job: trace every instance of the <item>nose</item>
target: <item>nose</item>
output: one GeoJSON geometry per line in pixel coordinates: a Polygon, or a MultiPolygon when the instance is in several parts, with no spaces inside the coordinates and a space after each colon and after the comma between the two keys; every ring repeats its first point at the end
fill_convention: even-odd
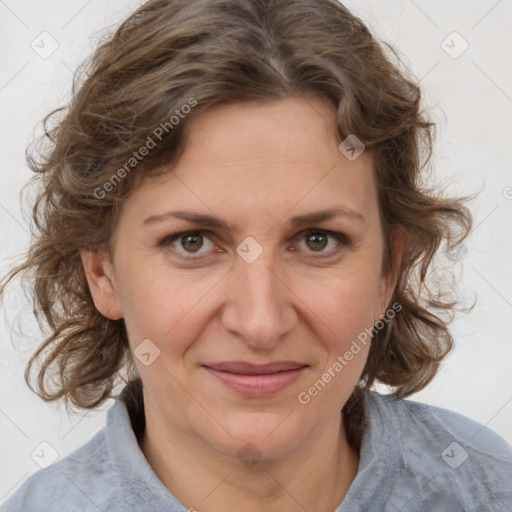
{"type": "Polygon", "coordinates": [[[265,349],[273,348],[282,338],[286,333],[291,331],[297,320],[297,314],[293,303],[296,299],[286,278],[280,270],[273,263],[271,254],[267,255],[265,251],[254,261],[249,263],[240,257],[235,258],[234,266],[227,276],[226,289],[227,296],[225,306],[222,312],[222,325],[229,333],[242,337],[245,342],[254,348],[265,349]]]}

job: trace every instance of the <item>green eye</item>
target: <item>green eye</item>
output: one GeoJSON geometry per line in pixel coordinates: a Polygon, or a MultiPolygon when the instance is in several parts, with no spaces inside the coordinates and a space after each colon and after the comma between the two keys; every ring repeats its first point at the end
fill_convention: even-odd
{"type": "Polygon", "coordinates": [[[322,251],[328,244],[328,237],[324,234],[313,233],[306,236],[306,240],[309,247],[315,251],[322,251]]]}
{"type": "MultiPolygon", "coordinates": [[[[299,245],[304,242],[305,246],[299,250],[308,253],[315,253],[320,257],[327,257],[335,255],[344,247],[350,246],[350,242],[344,234],[335,232],[315,229],[310,229],[299,234],[296,238],[299,238],[299,245]],[[332,248],[326,250],[332,240],[332,248]]],[[[169,235],[162,240],[159,244],[160,247],[173,246],[175,250],[185,258],[197,258],[208,253],[215,248],[215,244],[212,240],[207,231],[189,231],[187,232],[181,232],[169,235]]]]}
{"type": "Polygon", "coordinates": [[[190,234],[182,237],[181,240],[182,247],[191,252],[197,252],[203,245],[203,240],[201,234],[197,235],[190,234]]]}
{"type": "MultiPolygon", "coordinates": [[[[174,245],[176,250],[191,254],[198,253],[205,244],[204,241],[209,239],[212,249],[214,245],[209,237],[205,235],[205,232],[199,231],[192,231],[190,232],[183,232],[170,235],[164,238],[159,244],[159,246],[164,247],[170,245],[174,245]],[[177,245],[173,243],[177,241],[177,245]]],[[[203,253],[208,251],[202,251],[203,253]]]]}
{"type": "Polygon", "coordinates": [[[344,234],[322,230],[309,230],[301,235],[305,241],[307,247],[306,252],[310,252],[317,253],[322,256],[331,256],[337,253],[343,247],[350,246],[350,242],[344,234]],[[336,241],[333,248],[328,250],[324,250],[328,247],[330,238],[331,239],[336,241]]]}

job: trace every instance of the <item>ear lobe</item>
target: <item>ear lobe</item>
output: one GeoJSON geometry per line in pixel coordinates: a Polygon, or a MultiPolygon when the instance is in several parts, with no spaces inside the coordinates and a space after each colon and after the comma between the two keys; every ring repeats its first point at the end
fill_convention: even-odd
{"type": "Polygon", "coordinates": [[[113,275],[112,265],[105,250],[91,251],[83,249],[80,252],[82,263],[89,287],[92,296],[97,310],[104,316],[112,320],[117,320],[123,317],[122,311],[118,301],[117,292],[113,275]]]}
{"type": "Polygon", "coordinates": [[[389,275],[383,275],[379,284],[379,300],[378,304],[379,318],[384,315],[393,295],[396,285],[405,247],[407,240],[407,234],[401,230],[395,229],[391,235],[392,254],[394,258],[389,275]]]}

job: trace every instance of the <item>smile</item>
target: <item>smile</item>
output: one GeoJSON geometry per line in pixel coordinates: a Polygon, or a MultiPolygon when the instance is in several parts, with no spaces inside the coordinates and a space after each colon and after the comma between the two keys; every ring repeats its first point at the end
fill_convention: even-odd
{"type": "Polygon", "coordinates": [[[307,367],[307,365],[294,362],[278,362],[261,365],[255,365],[250,363],[240,362],[228,362],[208,365],[202,365],[210,374],[232,390],[247,397],[260,397],[271,396],[284,390],[298,380],[307,367]]]}

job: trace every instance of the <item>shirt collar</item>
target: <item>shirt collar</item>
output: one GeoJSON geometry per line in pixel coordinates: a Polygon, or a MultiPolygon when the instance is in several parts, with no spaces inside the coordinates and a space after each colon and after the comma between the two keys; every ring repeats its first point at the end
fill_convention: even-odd
{"type": "MultiPolygon", "coordinates": [[[[373,503],[372,507],[368,512],[383,510],[384,503],[399,470],[399,447],[392,442],[392,431],[398,432],[398,419],[387,413],[386,402],[394,399],[382,396],[368,391],[365,395],[365,409],[366,425],[361,444],[358,472],[337,512],[348,512],[354,510],[351,503],[373,503]],[[368,485],[368,482],[373,482],[379,485],[368,485]]],[[[133,507],[138,506],[137,510],[166,511],[186,511],[185,507],[177,500],[163,484],[150,466],[139,445],[133,429],[125,400],[126,387],[107,414],[106,439],[112,463],[118,477],[118,482],[122,490],[123,498],[128,506],[133,507]]],[[[144,413],[140,411],[132,411],[135,415],[144,413]]]]}
{"type": "Polygon", "coordinates": [[[123,500],[125,500],[128,509],[155,512],[186,511],[182,504],[177,500],[163,484],[150,466],[139,445],[131,424],[125,401],[126,387],[107,414],[106,431],[107,444],[112,464],[118,478],[118,483],[121,488],[123,500]]]}

